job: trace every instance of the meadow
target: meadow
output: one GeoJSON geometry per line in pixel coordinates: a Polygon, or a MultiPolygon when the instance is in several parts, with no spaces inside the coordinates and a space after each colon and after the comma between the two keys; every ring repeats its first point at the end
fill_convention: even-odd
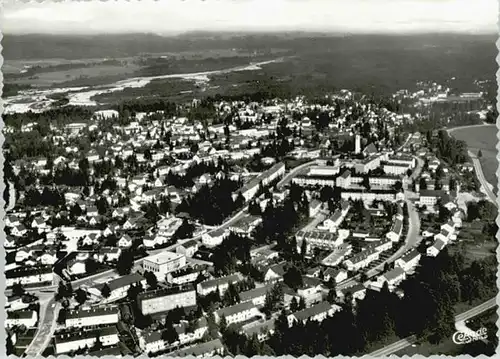
{"type": "Polygon", "coordinates": [[[451,134],[457,139],[465,141],[472,152],[477,154],[480,149],[482,153],[482,156],[480,160],[484,174],[489,183],[495,188],[493,192],[497,193],[498,182],[496,174],[498,167],[497,153],[496,146],[498,141],[497,134],[498,128],[494,125],[486,125],[482,126],[462,128],[455,129],[451,134]]]}

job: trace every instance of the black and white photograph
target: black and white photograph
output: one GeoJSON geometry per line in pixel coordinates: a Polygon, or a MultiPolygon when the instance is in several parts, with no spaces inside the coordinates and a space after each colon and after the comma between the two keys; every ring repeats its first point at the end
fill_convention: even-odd
{"type": "Polygon", "coordinates": [[[0,5],[1,75],[2,210],[4,294],[5,356],[36,358],[63,357],[207,357],[300,356],[351,357],[496,355],[498,344],[497,228],[498,208],[497,49],[499,4],[497,0],[217,0],[5,1],[0,5]]]}

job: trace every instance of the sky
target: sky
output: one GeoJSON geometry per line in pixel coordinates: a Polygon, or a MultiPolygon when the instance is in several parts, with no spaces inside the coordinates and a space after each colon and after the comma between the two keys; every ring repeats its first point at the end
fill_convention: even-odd
{"type": "Polygon", "coordinates": [[[436,32],[477,33],[498,33],[498,0],[158,0],[102,1],[28,2],[5,0],[0,18],[0,28],[4,34],[48,33],[61,34],[140,33],[154,33],[165,35],[194,31],[311,31],[353,33],[413,33],[436,32]]]}

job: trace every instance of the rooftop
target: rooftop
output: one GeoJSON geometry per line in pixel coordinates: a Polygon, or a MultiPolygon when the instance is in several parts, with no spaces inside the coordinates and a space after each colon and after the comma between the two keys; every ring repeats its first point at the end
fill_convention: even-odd
{"type": "Polygon", "coordinates": [[[184,256],[181,254],[175,253],[167,251],[164,251],[152,256],[146,257],[144,260],[158,264],[164,264],[181,258],[184,256]]]}

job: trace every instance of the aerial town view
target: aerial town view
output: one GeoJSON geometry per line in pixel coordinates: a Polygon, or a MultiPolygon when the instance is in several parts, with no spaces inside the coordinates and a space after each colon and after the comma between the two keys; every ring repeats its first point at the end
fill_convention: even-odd
{"type": "Polygon", "coordinates": [[[7,3],[2,11],[4,179],[5,328],[6,354],[20,357],[83,356],[295,356],[484,355],[493,356],[497,348],[497,163],[496,1],[484,0],[468,14],[453,12],[463,1],[417,3],[405,0],[405,12],[392,1],[362,2],[281,1],[275,17],[267,15],[262,0],[243,2],[180,2],[176,5],[142,2],[7,3]],[[401,20],[371,20],[365,11],[398,13],[401,20]],[[245,22],[248,10],[261,16],[254,28],[245,22]],[[446,21],[430,16],[440,9],[449,13],[446,21]],[[325,19],[313,15],[324,5],[325,19]],[[330,14],[338,24],[328,28],[330,14]]]}

